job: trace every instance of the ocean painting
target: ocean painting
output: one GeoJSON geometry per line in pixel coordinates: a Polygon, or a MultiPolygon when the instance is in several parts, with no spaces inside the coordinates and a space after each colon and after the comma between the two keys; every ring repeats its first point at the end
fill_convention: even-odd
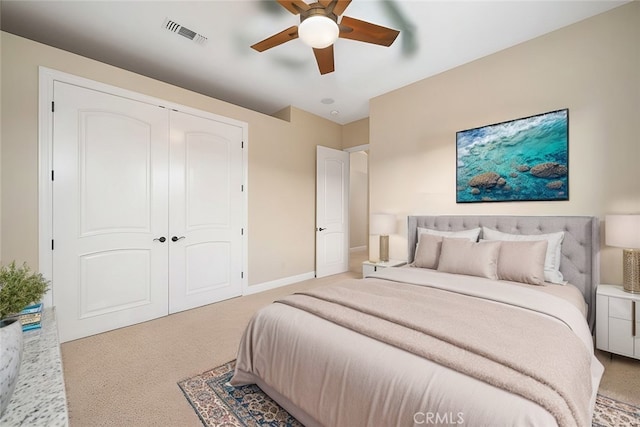
{"type": "Polygon", "coordinates": [[[456,137],[457,166],[456,183],[456,203],[515,201],[546,201],[569,200],[568,171],[568,109],[564,109],[515,120],[457,132],[456,137]]]}

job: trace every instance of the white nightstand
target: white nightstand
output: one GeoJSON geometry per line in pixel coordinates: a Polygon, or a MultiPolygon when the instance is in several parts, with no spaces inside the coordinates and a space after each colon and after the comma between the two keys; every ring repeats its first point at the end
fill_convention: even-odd
{"type": "Polygon", "coordinates": [[[596,310],[596,348],[610,352],[634,358],[640,359],[640,294],[633,294],[624,291],[622,285],[614,285],[600,284],[597,289],[596,310]]]}
{"type": "Polygon", "coordinates": [[[386,262],[378,261],[380,262],[368,261],[364,261],[362,265],[362,274],[364,278],[380,269],[384,268],[393,267],[397,267],[406,264],[406,261],[396,260],[390,260],[386,262]]]}

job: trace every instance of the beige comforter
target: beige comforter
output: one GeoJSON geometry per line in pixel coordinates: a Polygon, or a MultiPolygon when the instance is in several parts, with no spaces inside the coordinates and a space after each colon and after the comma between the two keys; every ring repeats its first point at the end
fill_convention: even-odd
{"type": "Polygon", "coordinates": [[[483,279],[437,273],[425,275],[418,269],[389,269],[380,275],[387,280],[375,279],[357,280],[299,295],[290,296],[259,313],[249,326],[238,354],[237,371],[232,384],[256,382],[301,420],[311,425],[399,425],[446,424],[463,421],[467,425],[589,425],[597,385],[602,371],[593,354],[590,334],[580,310],[560,299],[531,289],[483,279]],[[396,363],[404,364],[400,369],[387,367],[396,363]],[[425,285],[411,286],[396,281],[425,285]]]}

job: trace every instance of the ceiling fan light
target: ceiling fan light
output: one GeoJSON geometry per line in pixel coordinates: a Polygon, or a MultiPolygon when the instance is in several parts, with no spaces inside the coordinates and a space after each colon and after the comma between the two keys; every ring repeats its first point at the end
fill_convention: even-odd
{"type": "Polygon", "coordinates": [[[311,16],[301,22],[298,28],[298,34],[300,39],[306,44],[317,49],[323,49],[333,44],[338,39],[339,33],[339,29],[337,23],[328,17],[324,16],[311,16]]]}

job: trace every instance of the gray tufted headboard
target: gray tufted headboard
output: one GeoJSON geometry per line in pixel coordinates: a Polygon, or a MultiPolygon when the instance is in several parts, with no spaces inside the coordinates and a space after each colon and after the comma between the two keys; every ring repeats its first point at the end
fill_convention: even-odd
{"type": "Polygon", "coordinates": [[[441,216],[408,216],[408,261],[413,262],[417,239],[417,227],[422,227],[445,231],[457,231],[485,226],[502,232],[514,234],[542,234],[560,231],[565,231],[565,236],[562,245],[562,255],[560,270],[565,280],[580,289],[589,307],[588,322],[593,331],[595,320],[595,294],[600,275],[599,270],[599,222],[597,217],[577,216],[466,216],[445,215],[441,216]]]}

